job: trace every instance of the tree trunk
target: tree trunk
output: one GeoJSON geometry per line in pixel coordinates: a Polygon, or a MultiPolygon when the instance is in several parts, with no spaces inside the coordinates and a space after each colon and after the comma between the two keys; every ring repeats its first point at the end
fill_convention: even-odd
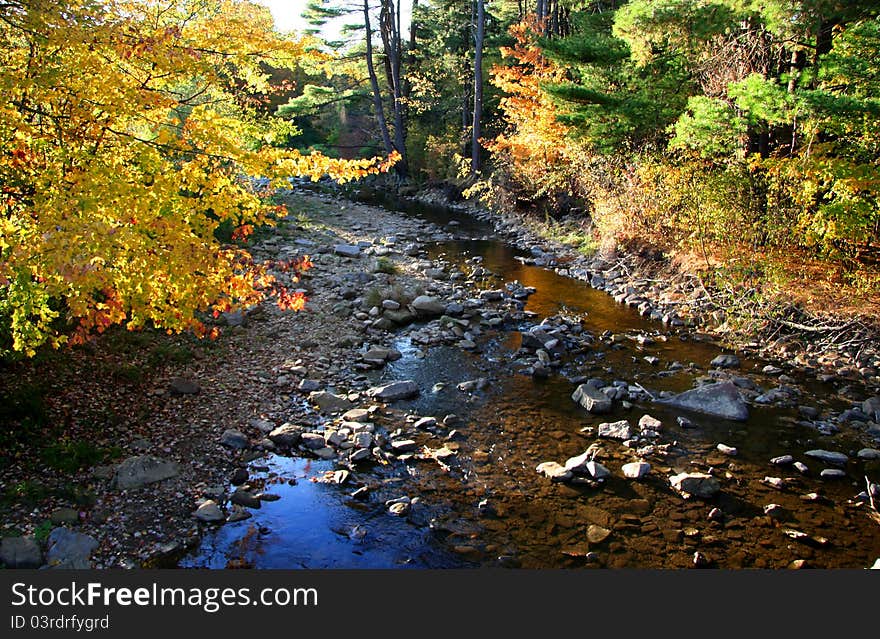
{"type": "Polygon", "coordinates": [[[391,154],[395,148],[391,140],[383,105],[382,97],[374,65],[369,0],[364,0],[363,6],[365,27],[366,31],[366,60],[369,78],[373,95],[373,100],[376,116],[386,153],[391,154]]]}
{"type": "Polygon", "coordinates": [[[482,71],[483,57],[483,48],[485,36],[485,0],[476,0],[476,20],[474,64],[474,106],[473,110],[471,172],[473,176],[479,173],[481,167],[480,146],[482,107],[483,95],[483,75],[482,71]]]}
{"type": "Polygon", "coordinates": [[[404,108],[401,81],[401,61],[402,53],[399,3],[396,7],[394,0],[383,0],[380,12],[380,31],[390,74],[390,82],[392,94],[392,109],[394,121],[394,146],[403,158],[395,167],[400,176],[405,176],[407,172],[405,140],[404,108]]]}

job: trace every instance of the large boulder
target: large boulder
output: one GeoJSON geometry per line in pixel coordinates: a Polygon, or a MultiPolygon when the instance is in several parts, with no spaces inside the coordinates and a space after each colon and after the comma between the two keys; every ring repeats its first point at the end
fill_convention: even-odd
{"type": "Polygon", "coordinates": [[[748,407],[734,384],[729,382],[707,384],[665,399],[658,400],[658,403],[702,413],[713,416],[736,421],[746,421],[749,415],[748,407]]]}
{"type": "Polygon", "coordinates": [[[378,400],[387,402],[414,397],[419,394],[419,389],[416,383],[410,380],[393,382],[385,385],[370,388],[366,393],[371,397],[378,400]]]}
{"type": "Polygon", "coordinates": [[[120,463],[115,472],[114,481],[116,488],[123,490],[140,488],[146,485],[175,477],[179,474],[179,467],[173,462],[147,455],[143,455],[129,458],[120,463]]]}
{"type": "Polygon", "coordinates": [[[64,528],[56,528],[50,532],[48,540],[48,549],[46,558],[48,567],[59,569],[91,569],[90,555],[99,545],[98,541],[91,536],[64,528]]]}
{"type": "Polygon", "coordinates": [[[0,561],[8,568],[34,569],[39,568],[42,564],[42,555],[38,542],[32,537],[4,537],[0,543],[0,561]]]}
{"type": "Polygon", "coordinates": [[[609,413],[612,408],[612,400],[604,393],[589,384],[581,384],[576,389],[572,395],[572,399],[578,403],[591,413],[596,414],[602,414],[609,413]]]}
{"type": "Polygon", "coordinates": [[[435,297],[422,295],[415,298],[410,305],[414,312],[420,316],[437,316],[442,315],[445,311],[446,303],[435,297]]]}

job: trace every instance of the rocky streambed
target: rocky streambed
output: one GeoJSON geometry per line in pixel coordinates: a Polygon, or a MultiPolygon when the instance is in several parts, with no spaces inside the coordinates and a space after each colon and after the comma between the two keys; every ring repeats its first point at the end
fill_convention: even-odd
{"type": "Polygon", "coordinates": [[[578,280],[548,245],[515,246],[495,238],[493,228],[467,215],[419,205],[416,210],[394,211],[320,195],[290,192],[290,219],[253,248],[258,260],[311,254],[315,267],[301,284],[310,295],[308,310],[295,316],[267,305],[222,318],[227,330],[212,358],[182,369],[150,391],[167,429],[200,427],[197,441],[157,447],[131,437],[123,443],[132,456],[115,468],[94,469],[102,488],[101,508],[119,508],[115,524],[82,517],[76,525],[96,543],[85,555],[100,565],[138,564],[225,567],[450,567],[463,566],[583,567],[870,567],[880,555],[880,526],[876,518],[880,397],[868,382],[723,350],[680,316],[658,306],[622,273],[596,267],[578,280]],[[130,522],[138,521],[139,545],[122,541],[130,522]],[[130,503],[140,503],[139,518],[127,517],[130,503]]]}

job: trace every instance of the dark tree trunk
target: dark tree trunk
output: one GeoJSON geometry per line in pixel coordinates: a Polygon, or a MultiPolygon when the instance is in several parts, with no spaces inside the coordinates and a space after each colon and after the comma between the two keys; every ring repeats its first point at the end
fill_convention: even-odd
{"type": "Polygon", "coordinates": [[[365,27],[366,31],[366,61],[373,97],[373,102],[377,120],[386,153],[391,154],[395,148],[391,140],[383,105],[382,96],[375,70],[372,41],[372,30],[371,26],[369,0],[364,0],[363,6],[365,27]]]}
{"type": "Polygon", "coordinates": [[[483,50],[485,35],[485,0],[476,0],[476,29],[474,39],[475,43],[474,64],[474,105],[473,112],[471,162],[471,173],[475,176],[480,170],[481,166],[480,147],[483,88],[483,75],[482,71],[483,57],[483,50]]]}

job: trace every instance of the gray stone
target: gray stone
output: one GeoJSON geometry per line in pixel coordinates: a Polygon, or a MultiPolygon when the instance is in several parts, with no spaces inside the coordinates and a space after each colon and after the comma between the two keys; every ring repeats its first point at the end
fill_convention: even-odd
{"type": "Polygon", "coordinates": [[[564,482],[570,480],[572,477],[572,472],[556,462],[543,462],[536,467],[537,472],[547,477],[554,482],[564,482]]]}
{"type": "Polygon", "coordinates": [[[419,389],[415,382],[408,380],[394,382],[381,386],[371,388],[366,392],[369,396],[381,401],[389,402],[413,397],[419,394],[419,389]]]}
{"type": "Polygon", "coordinates": [[[360,247],[355,245],[342,244],[334,245],[334,253],[340,256],[352,258],[359,257],[361,253],[360,247]]]}
{"type": "Polygon", "coordinates": [[[625,477],[631,479],[640,479],[649,473],[651,468],[650,464],[646,462],[641,461],[639,462],[635,462],[624,464],[621,469],[625,477]]]}
{"type": "Polygon", "coordinates": [[[770,460],[770,462],[775,465],[788,465],[793,463],[794,459],[792,455],[785,455],[781,456],[775,457],[770,460]]]}
{"type": "Polygon", "coordinates": [[[735,385],[729,382],[722,382],[713,384],[707,384],[665,399],[658,400],[659,403],[690,410],[735,421],[744,421],[748,419],[749,412],[747,407],[735,385]]]}
{"type": "Polygon", "coordinates": [[[705,473],[683,473],[669,477],[671,486],[685,496],[694,496],[702,498],[709,498],[720,492],[720,485],[717,479],[705,473]]]}
{"type": "Polygon", "coordinates": [[[580,474],[588,474],[589,472],[586,466],[589,461],[591,461],[595,453],[595,450],[589,449],[580,455],[570,458],[565,462],[564,467],[567,470],[580,474]]]}
{"type": "Polygon", "coordinates": [[[718,451],[726,455],[731,456],[737,456],[738,452],[737,448],[729,446],[720,442],[716,447],[718,451]]]}
{"type": "Polygon", "coordinates": [[[215,523],[224,521],[226,518],[223,512],[217,503],[212,500],[207,500],[201,504],[193,514],[195,518],[206,523],[215,523]]]}
{"type": "Polygon", "coordinates": [[[711,366],[722,368],[736,368],[740,366],[740,361],[737,356],[730,354],[721,354],[714,358],[710,363],[711,366]]]}
{"type": "Polygon", "coordinates": [[[804,454],[809,457],[821,460],[822,462],[838,465],[845,465],[849,457],[846,454],[838,452],[828,451],[820,449],[806,451],[804,454]]]}
{"type": "Polygon", "coordinates": [[[363,360],[378,361],[395,361],[401,358],[402,354],[397,349],[389,348],[382,348],[374,347],[362,355],[363,360]]]}
{"type": "Polygon", "coordinates": [[[153,456],[144,455],[128,458],[118,465],[114,478],[115,487],[122,490],[140,488],[146,485],[178,476],[179,469],[177,464],[153,456]]]}
{"type": "Polygon", "coordinates": [[[599,437],[622,440],[628,440],[634,437],[630,423],[626,420],[622,420],[611,423],[599,423],[597,430],[597,434],[599,437]]]}
{"type": "Polygon", "coordinates": [[[271,431],[268,435],[269,439],[278,446],[283,447],[292,447],[298,444],[302,435],[302,428],[289,423],[285,423],[271,431]]]}
{"type": "Polygon", "coordinates": [[[239,431],[232,429],[228,429],[223,432],[220,441],[221,445],[236,449],[244,449],[248,447],[249,443],[248,437],[239,431]]]}
{"type": "Polygon", "coordinates": [[[174,378],[169,383],[168,389],[171,394],[176,395],[183,395],[198,394],[201,389],[200,385],[194,381],[182,378],[174,378]]]}
{"type": "Polygon", "coordinates": [[[257,509],[261,508],[261,501],[254,495],[247,491],[238,489],[232,494],[230,498],[231,503],[248,508],[257,509]]]}
{"type": "Polygon", "coordinates": [[[312,450],[316,450],[322,448],[326,445],[325,439],[322,434],[310,432],[301,433],[300,441],[305,448],[312,450]]]}
{"type": "Polygon", "coordinates": [[[592,478],[596,480],[602,480],[610,476],[611,474],[610,470],[603,465],[593,460],[586,463],[586,467],[587,471],[592,478]]]}
{"type": "Polygon", "coordinates": [[[420,316],[437,316],[441,315],[445,312],[446,304],[436,297],[422,295],[415,298],[410,305],[414,312],[420,316]]]}
{"type": "Polygon", "coordinates": [[[321,459],[329,460],[336,458],[336,451],[332,447],[328,447],[324,446],[326,447],[319,448],[312,451],[314,455],[321,459]]]}
{"type": "Polygon", "coordinates": [[[863,460],[876,460],[880,459],[880,450],[875,449],[871,448],[864,448],[859,450],[857,454],[858,457],[863,460]]]}
{"type": "Polygon", "coordinates": [[[838,469],[823,469],[820,473],[820,477],[823,479],[842,479],[846,477],[845,471],[838,469]]]}
{"type": "Polygon", "coordinates": [[[576,389],[572,395],[572,399],[581,405],[589,412],[595,414],[601,414],[610,413],[612,406],[612,401],[602,392],[591,385],[587,384],[581,384],[576,389]]]}
{"type": "Polygon", "coordinates": [[[662,430],[662,422],[648,414],[644,414],[640,419],[638,423],[641,431],[649,430],[653,431],[658,432],[662,430]]]}
{"type": "Polygon", "coordinates": [[[370,417],[370,412],[365,409],[360,408],[356,408],[350,410],[343,414],[342,419],[347,422],[359,422],[368,421],[370,417]]]}
{"type": "Polygon", "coordinates": [[[354,443],[357,448],[365,449],[369,449],[372,445],[372,434],[368,432],[359,432],[354,437],[354,443]]]}
{"type": "Polygon", "coordinates": [[[345,411],[352,407],[352,403],[344,396],[334,394],[327,391],[317,391],[309,394],[309,401],[317,406],[322,413],[333,413],[345,411]]]}
{"type": "Polygon", "coordinates": [[[318,391],[321,386],[321,382],[317,380],[307,379],[302,379],[299,383],[297,387],[299,391],[306,392],[311,392],[318,391]]]}
{"type": "Polygon", "coordinates": [[[24,537],[5,537],[0,540],[0,560],[7,568],[24,569],[32,569],[39,568],[42,564],[42,553],[36,540],[33,537],[28,536],[24,537]]]}
{"type": "Polygon", "coordinates": [[[89,559],[92,552],[98,547],[99,542],[91,536],[64,528],[56,528],[51,531],[48,540],[48,548],[46,558],[47,565],[51,568],[58,569],[88,569],[92,567],[89,559]]]}
{"type": "Polygon", "coordinates": [[[402,439],[400,440],[395,440],[391,442],[391,446],[393,451],[397,454],[411,452],[417,449],[418,445],[415,441],[407,439],[402,439]]]}
{"type": "Polygon", "coordinates": [[[369,448],[359,448],[352,453],[349,458],[351,462],[357,462],[366,460],[371,458],[372,454],[369,448]]]}
{"type": "Polygon", "coordinates": [[[862,404],[862,411],[869,417],[871,421],[880,422],[880,396],[875,396],[865,400],[862,404]]]}

